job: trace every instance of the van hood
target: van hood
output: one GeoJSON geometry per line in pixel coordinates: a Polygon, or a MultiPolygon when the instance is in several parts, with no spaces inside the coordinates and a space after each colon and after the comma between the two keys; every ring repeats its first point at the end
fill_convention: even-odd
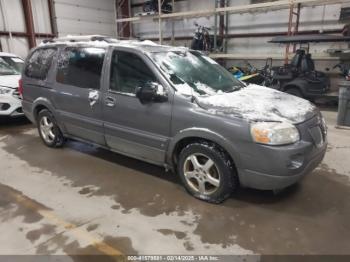
{"type": "Polygon", "coordinates": [[[18,85],[19,80],[21,77],[21,75],[0,75],[0,86],[8,87],[13,89],[18,87],[19,83],[18,85]]]}
{"type": "Polygon", "coordinates": [[[209,96],[201,96],[196,98],[198,105],[212,113],[216,113],[232,115],[246,119],[249,121],[269,121],[288,122],[296,124],[304,121],[312,117],[316,114],[316,107],[307,100],[294,96],[269,88],[252,84],[231,93],[222,93],[209,96]]]}

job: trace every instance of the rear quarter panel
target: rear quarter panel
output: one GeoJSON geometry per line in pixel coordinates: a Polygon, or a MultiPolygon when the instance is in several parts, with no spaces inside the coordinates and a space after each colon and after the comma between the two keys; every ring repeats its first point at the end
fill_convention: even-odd
{"type": "Polygon", "coordinates": [[[57,60],[57,51],[53,58],[53,61],[48,72],[46,79],[37,79],[26,76],[25,70],[28,65],[28,61],[31,56],[38,48],[32,50],[26,58],[24,68],[22,72],[23,96],[22,104],[23,110],[26,116],[35,124],[35,109],[39,106],[46,106],[54,115],[54,105],[50,102],[54,91],[54,85],[53,80],[55,76],[54,67],[55,69],[55,63],[57,60]]]}

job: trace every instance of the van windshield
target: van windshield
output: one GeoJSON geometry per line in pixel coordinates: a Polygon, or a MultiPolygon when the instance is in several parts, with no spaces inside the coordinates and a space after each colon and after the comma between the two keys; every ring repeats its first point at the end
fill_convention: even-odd
{"type": "Polygon", "coordinates": [[[189,51],[179,51],[159,52],[151,53],[151,57],[174,86],[180,93],[187,95],[202,95],[206,96],[221,93],[232,92],[244,87],[244,84],[236,79],[231,74],[212,59],[195,51],[189,51]]]}

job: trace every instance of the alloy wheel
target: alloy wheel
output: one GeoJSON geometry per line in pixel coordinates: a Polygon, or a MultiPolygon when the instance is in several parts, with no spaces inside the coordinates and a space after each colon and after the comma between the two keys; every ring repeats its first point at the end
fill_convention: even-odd
{"type": "Polygon", "coordinates": [[[40,121],[40,131],[43,138],[47,143],[53,143],[56,137],[53,128],[54,128],[54,124],[53,123],[47,116],[43,116],[40,121]]]}
{"type": "Polygon", "coordinates": [[[188,184],[192,189],[201,194],[208,195],[212,194],[219,188],[220,184],[220,174],[219,170],[213,160],[209,157],[203,154],[196,153],[189,156],[186,159],[183,166],[184,176],[188,184]]]}

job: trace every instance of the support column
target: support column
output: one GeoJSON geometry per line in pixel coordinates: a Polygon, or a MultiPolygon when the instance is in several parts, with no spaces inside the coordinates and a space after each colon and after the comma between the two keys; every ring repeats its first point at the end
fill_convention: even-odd
{"type": "Polygon", "coordinates": [[[48,6],[50,18],[51,32],[51,33],[57,37],[58,35],[57,25],[56,20],[56,15],[55,11],[54,2],[53,0],[47,0],[48,2],[48,6]]]}
{"type": "MultiPolygon", "coordinates": [[[[294,4],[291,0],[290,3],[289,16],[288,27],[288,31],[287,35],[289,36],[292,35],[293,18],[294,6],[294,4]]],[[[286,45],[285,54],[284,63],[287,64],[288,64],[288,62],[290,43],[287,43],[286,45]]]]}
{"type": "Polygon", "coordinates": [[[34,27],[33,17],[31,5],[31,0],[22,0],[22,3],[24,14],[26,28],[26,32],[28,39],[29,47],[30,49],[36,46],[36,41],[34,27]]]}
{"type": "MultiPolygon", "coordinates": [[[[171,45],[174,46],[175,44],[175,21],[176,20],[172,19],[172,28],[171,41],[171,45]]],[[[173,11],[174,13],[175,4],[175,0],[172,0],[172,5],[173,11]]]]}
{"type": "Polygon", "coordinates": [[[163,43],[163,38],[162,25],[162,21],[161,17],[162,13],[162,5],[163,1],[162,0],[158,0],[158,22],[159,38],[159,44],[162,45],[163,43]]]}
{"type": "MultiPolygon", "coordinates": [[[[219,19],[219,36],[222,40],[224,38],[225,22],[225,14],[223,13],[221,13],[219,19]]],[[[225,6],[225,0],[220,0],[220,8],[224,8],[225,6]]]]}
{"type": "MultiPolygon", "coordinates": [[[[130,4],[129,0],[116,0],[116,13],[117,19],[120,18],[125,18],[130,17],[130,4]]],[[[119,38],[130,38],[131,36],[131,26],[130,22],[125,22],[121,23],[117,23],[118,37],[119,38]]]]}
{"type": "MultiPolygon", "coordinates": [[[[302,4],[298,3],[297,8],[297,12],[294,14],[297,16],[295,25],[293,33],[293,35],[297,35],[299,30],[300,19],[301,5],[302,4]]],[[[293,53],[297,52],[296,51],[296,44],[294,44],[293,47],[293,53]]]]}

